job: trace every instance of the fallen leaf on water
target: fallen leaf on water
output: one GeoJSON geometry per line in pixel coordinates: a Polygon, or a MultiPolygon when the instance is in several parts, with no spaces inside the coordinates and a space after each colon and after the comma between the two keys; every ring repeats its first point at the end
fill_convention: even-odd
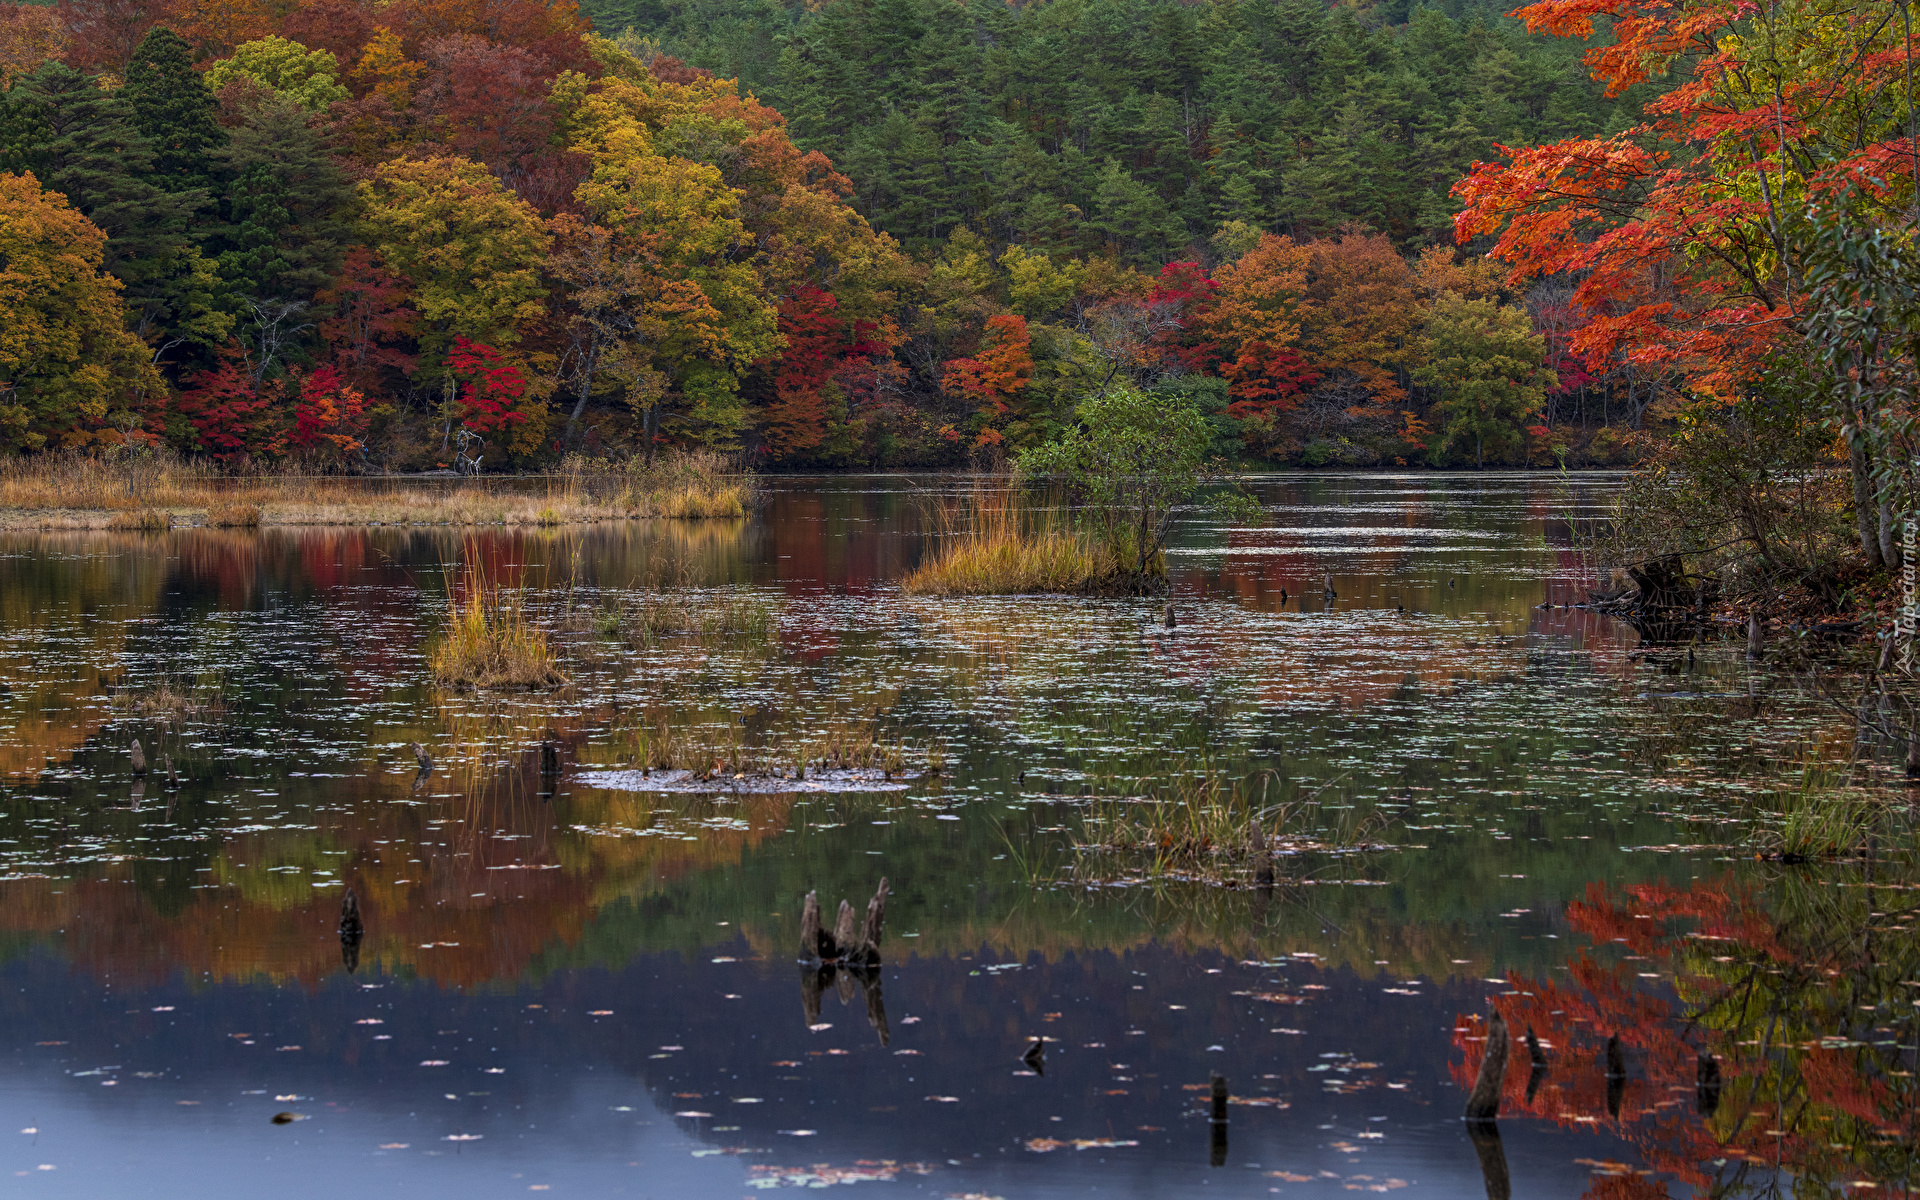
{"type": "Polygon", "coordinates": [[[449,1065],[448,1060],[423,1060],[419,1065],[422,1067],[441,1067],[449,1065]]]}
{"type": "Polygon", "coordinates": [[[928,1101],[946,1103],[959,1103],[959,1098],[955,1096],[929,1095],[924,1098],[928,1101]]]}
{"type": "Polygon", "coordinates": [[[277,1125],[283,1125],[306,1119],[305,1115],[287,1111],[283,1111],[275,1114],[271,1118],[271,1122],[277,1125]]]}
{"type": "Polygon", "coordinates": [[[405,1149],[410,1147],[410,1143],[388,1143],[386,1144],[380,1144],[378,1148],[384,1150],[405,1149]]]}
{"type": "Polygon", "coordinates": [[[1137,1140],[1129,1140],[1108,1138],[1074,1139],[1035,1138],[1025,1141],[1025,1148],[1033,1152],[1044,1153],[1070,1146],[1075,1149],[1132,1147],[1140,1145],[1137,1140]]]}
{"type": "Polygon", "coordinates": [[[476,1135],[457,1134],[453,1135],[447,1135],[440,1140],[454,1142],[465,1142],[482,1140],[485,1135],[476,1135]]]}
{"type": "Polygon", "coordinates": [[[685,1118],[709,1118],[713,1115],[709,1112],[689,1110],[676,1112],[672,1115],[676,1117],[685,1118]]]}

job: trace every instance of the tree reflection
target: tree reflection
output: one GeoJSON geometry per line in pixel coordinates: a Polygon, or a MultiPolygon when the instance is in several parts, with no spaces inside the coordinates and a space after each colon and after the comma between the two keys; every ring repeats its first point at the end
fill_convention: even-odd
{"type": "MultiPolygon", "coordinates": [[[[1917,884],[1879,880],[1872,868],[1844,877],[1787,876],[1756,890],[1722,879],[1683,887],[1648,883],[1617,890],[1596,883],[1566,911],[1569,923],[1596,944],[1567,965],[1567,979],[1509,978],[1511,989],[1494,1006],[1514,1029],[1535,1031],[1553,1064],[1545,1081],[1509,1074],[1502,1110],[1576,1127],[1608,1128],[1639,1148],[1645,1168],[1606,1163],[1588,1197],[1667,1194],[1649,1176],[1663,1173],[1713,1196],[1841,1194],[1871,1187],[1876,1195],[1911,1196],[1916,1138],[1916,1005],[1920,1003],[1920,954],[1910,933],[1917,884]]],[[[1455,1078],[1464,1088],[1477,1068],[1484,1024],[1476,1017],[1457,1021],[1455,1078]]]]}

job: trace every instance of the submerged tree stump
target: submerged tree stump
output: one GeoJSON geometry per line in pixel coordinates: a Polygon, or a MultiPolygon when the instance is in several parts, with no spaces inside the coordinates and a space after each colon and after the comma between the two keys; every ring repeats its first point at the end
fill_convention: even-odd
{"type": "Polygon", "coordinates": [[[1210,1113],[1209,1117],[1210,1137],[1210,1166],[1217,1168],[1225,1165],[1228,1148],[1228,1123],[1229,1087],[1227,1079],[1221,1073],[1215,1072],[1210,1074],[1210,1113]]]}
{"type": "Polygon", "coordinates": [[[1509,1038],[1505,1022],[1498,1012],[1494,1011],[1488,1016],[1486,1043],[1476,1082],[1469,1096],[1464,1114],[1467,1121],[1490,1122],[1497,1117],[1509,1051],[1509,1038]]]}
{"type": "Polygon", "coordinates": [[[144,776],[148,769],[146,757],[141,742],[137,738],[132,741],[129,751],[131,771],[134,776],[139,777],[144,776]]]}
{"type": "Polygon", "coordinates": [[[803,1012],[808,1026],[818,1025],[822,998],[831,986],[844,1004],[850,1004],[857,993],[864,997],[867,1016],[883,1047],[890,1043],[890,1031],[884,1005],[879,968],[879,950],[889,885],[883,877],[868,905],[864,922],[857,926],[853,905],[843,900],[836,916],[835,929],[830,932],[822,928],[818,892],[810,891],[803,900],[801,923],[801,989],[803,1012]]]}
{"type": "Polygon", "coordinates": [[[360,913],[357,897],[350,886],[344,893],[338,931],[341,944],[343,965],[349,974],[357,970],[360,948],[364,934],[364,927],[360,913]]]}

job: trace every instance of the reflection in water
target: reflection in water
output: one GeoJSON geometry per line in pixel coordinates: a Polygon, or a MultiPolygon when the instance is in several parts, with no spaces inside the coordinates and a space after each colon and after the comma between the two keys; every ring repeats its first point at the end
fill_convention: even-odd
{"type": "MultiPolygon", "coordinates": [[[[1178,625],[1153,601],[1034,597],[932,602],[897,593],[927,542],[909,479],[775,480],[772,508],[753,522],[442,534],[427,529],[16,535],[0,539],[0,973],[16,1068],[0,1088],[0,1115],[44,1132],[11,1166],[44,1190],[113,1195],[175,1178],[180,1194],[335,1193],[381,1178],[393,1190],[739,1195],[742,1186],[920,1180],[941,1195],[1202,1194],[1201,1139],[1216,1180],[1257,1192],[1420,1191],[1443,1195],[1654,1195],[1668,1183],[1738,1194],[1793,1175],[1807,1188],[1906,1187],[1912,1132],[1911,864],[1889,836],[1872,862],[1784,876],[1729,852],[1751,792],[1801,760],[1858,761],[1867,785],[1900,774],[1899,747],[1735,642],[1663,648],[1569,603],[1587,582],[1559,522],[1606,497],[1605,481],[1307,476],[1263,483],[1271,527],[1221,530],[1195,517],[1173,549],[1178,625]],[[1271,774],[1281,803],[1316,794],[1330,822],[1374,822],[1393,852],[1288,863],[1288,880],[1254,888],[1070,886],[1073,837],[1097,778],[1162,773],[1182,763],[1271,774]],[[943,750],[943,771],[886,792],[613,791],[590,782],[637,767],[632,731],[662,729],[766,758],[852,729],[943,750]],[[555,693],[441,693],[424,682],[445,605],[470,567],[524,593],[574,682],[555,693]],[[1443,1081],[1450,1015],[1492,1005],[1529,1054],[1503,1081],[1504,1129],[1461,1129],[1459,1088],[1443,1081]],[[617,618],[665,588],[686,608],[744,597],[771,614],[764,635],[629,634],[617,618]],[[886,876],[887,955],[854,906],[807,926],[808,894],[860,897],[886,876]],[[1214,1119],[1212,1076],[1232,1077],[1231,1122],[1214,1119]],[[141,707],[174,680],[191,703],[141,707]],[[128,775],[136,738],[150,773],[128,775]]],[[[1451,1024],[1469,1052],[1478,1019],[1451,1024]]]]}
{"type": "MultiPolygon", "coordinates": [[[[1636,1146],[1650,1169],[1719,1195],[1771,1194],[1782,1171],[1818,1193],[1872,1187],[1903,1195],[1915,1169],[1916,1068],[1920,1066],[1914,991],[1920,966],[1911,932],[1914,882],[1881,876],[1884,866],[1870,863],[1862,871],[1782,875],[1741,885],[1724,878],[1685,885],[1639,884],[1616,890],[1597,883],[1567,910],[1568,925],[1594,942],[1564,966],[1566,980],[1512,976],[1511,990],[1494,1002],[1509,1021],[1537,1027],[1565,1066],[1548,1087],[1507,1096],[1507,1110],[1573,1127],[1611,1125],[1636,1146]]],[[[1457,1040],[1470,1044],[1475,1023],[1463,1022],[1457,1040]]]]}

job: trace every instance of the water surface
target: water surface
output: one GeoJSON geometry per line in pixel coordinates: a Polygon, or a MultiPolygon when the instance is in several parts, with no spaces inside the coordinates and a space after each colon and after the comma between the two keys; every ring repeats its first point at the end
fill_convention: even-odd
{"type": "Polygon", "coordinates": [[[1564,607],[1589,585],[1566,522],[1606,502],[1609,478],[1287,475],[1258,481],[1269,523],[1233,530],[1190,515],[1171,554],[1178,628],[1164,629],[1160,601],[1034,597],[946,601],[902,597],[897,582],[931,545],[929,506],[964,483],[890,476],[773,480],[771,505],[752,521],[543,530],[408,528],[6,535],[0,542],[0,996],[5,996],[0,1162],[21,1195],[382,1194],[732,1196],[798,1186],[937,1196],[1489,1194],[1486,1160],[1458,1119],[1490,1004],[1537,1028],[1551,1071],[1531,1092],[1520,1050],[1498,1152],[1514,1196],[1617,1196],[1906,1187],[1914,1040],[1906,858],[1795,867],[1754,861],[1740,813],[1804,761],[1853,761],[1871,783],[1900,753],[1859,699],[1845,654],[1748,664],[1733,643],[1656,647],[1614,620],[1564,607]],[[1117,885],[1071,850],[1088,798],[1123,777],[1209,770],[1249,776],[1388,850],[1289,859],[1272,890],[1166,879],[1117,885]],[[942,771],[859,791],[605,787],[657,730],[766,757],[834,732],[936,748],[942,771]],[[426,668],[447,605],[479,572],[517,595],[551,632],[572,684],[553,694],[442,692],[426,668]],[[796,960],[801,897],[862,904],[883,875],[893,888],[879,980],[810,986],[796,960]],[[611,617],[653,595],[756,606],[765,630],[634,640],[611,617]],[[128,772],[133,738],[184,774],[178,789],[128,772]],[[1710,1042],[1724,1058],[1724,1094],[1707,1103],[1690,1056],[1710,1042]],[[138,708],[162,680],[205,706],[172,718],[138,708]],[[1223,1147],[1204,1108],[1212,1072],[1235,1094],[1223,1147]],[[366,931],[350,953],[337,932],[350,887],[366,931]],[[1605,1038],[1618,1035],[1625,1075],[1607,1079],[1605,1038]],[[1044,1074],[1021,1062],[1033,1038],[1046,1038],[1044,1074]],[[422,777],[408,743],[437,760],[422,777]]]}

